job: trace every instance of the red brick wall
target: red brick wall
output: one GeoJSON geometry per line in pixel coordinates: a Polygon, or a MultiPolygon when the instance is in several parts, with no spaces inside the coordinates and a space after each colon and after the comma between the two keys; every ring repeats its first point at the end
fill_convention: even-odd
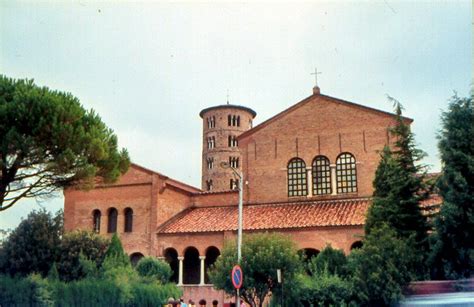
{"type": "Polygon", "coordinates": [[[193,205],[198,207],[211,206],[229,206],[238,204],[238,191],[227,191],[225,192],[219,192],[211,193],[197,194],[193,196],[193,205]]]}
{"type": "Polygon", "coordinates": [[[239,147],[228,147],[228,135],[237,136],[250,129],[249,121],[253,119],[252,114],[243,109],[234,107],[230,105],[225,108],[212,109],[202,114],[203,119],[202,166],[202,176],[201,185],[203,190],[207,190],[206,180],[213,179],[213,191],[224,191],[230,189],[230,179],[235,179],[231,170],[220,167],[220,162],[228,162],[230,156],[239,158],[239,169],[241,166],[241,156],[239,147]],[[228,126],[228,115],[233,115],[240,116],[240,126],[228,126]],[[207,149],[207,137],[215,137],[216,143],[214,149],[207,149]],[[208,129],[207,118],[214,116],[216,120],[216,126],[208,129]],[[208,156],[214,158],[214,166],[211,170],[207,168],[207,160],[208,156]]]}
{"type": "Polygon", "coordinates": [[[246,187],[245,199],[249,202],[263,202],[288,200],[287,187],[287,164],[292,157],[301,157],[305,162],[307,167],[311,166],[313,158],[320,154],[329,158],[331,164],[335,164],[339,154],[343,152],[350,152],[355,156],[357,163],[358,193],[351,195],[344,195],[349,197],[360,196],[370,196],[372,192],[372,183],[379,158],[377,151],[381,150],[388,141],[387,128],[394,124],[394,118],[389,115],[343,103],[339,103],[327,97],[316,95],[307,102],[252,134],[239,140],[243,154],[244,172],[249,183],[246,187]]]}

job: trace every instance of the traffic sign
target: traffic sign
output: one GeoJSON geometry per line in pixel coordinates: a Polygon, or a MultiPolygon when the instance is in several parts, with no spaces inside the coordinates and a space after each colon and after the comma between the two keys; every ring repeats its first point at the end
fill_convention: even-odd
{"type": "Polygon", "coordinates": [[[243,281],[243,273],[241,268],[239,265],[235,265],[232,270],[231,276],[232,282],[233,284],[236,289],[240,289],[242,285],[243,281]]]}

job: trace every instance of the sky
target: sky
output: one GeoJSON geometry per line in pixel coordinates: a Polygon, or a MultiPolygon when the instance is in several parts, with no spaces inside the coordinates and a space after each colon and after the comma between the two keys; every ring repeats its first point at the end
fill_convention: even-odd
{"type": "MultiPolygon", "coordinates": [[[[230,103],[248,106],[258,112],[254,124],[258,124],[312,94],[315,67],[323,73],[317,77],[322,93],[386,111],[393,111],[386,95],[397,98],[405,107],[404,115],[414,119],[413,129],[417,143],[428,155],[423,162],[430,165],[432,171],[440,171],[440,165],[436,135],[440,128],[440,116],[455,92],[466,97],[472,87],[473,55],[472,1],[318,1],[302,3],[271,2],[253,3],[214,2],[210,3],[134,2],[42,1],[28,2],[4,0],[0,4],[0,73],[9,77],[34,79],[38,85],[68,92],[79,98],[85,108],[97,110],[105,123],[117,133],[120,146],[128,149],[133,162],[195,186],[200,187],[202,122],[198,114],[203,108],[226,103],[228,94],[230,103]]],[[[53,212],[63,207],[62,192],[42,201],[25,200],[0,214],[0,229],[13,228],[32,210],[44,207],[53,212]]]]}

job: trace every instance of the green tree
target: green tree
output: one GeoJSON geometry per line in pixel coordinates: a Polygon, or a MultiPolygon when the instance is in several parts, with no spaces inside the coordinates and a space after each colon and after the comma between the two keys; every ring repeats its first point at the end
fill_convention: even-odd
{"type": "Polygon", "coordinates": [[[62,211],[57,212],[55,216],[43,209],[38,211],[33,211],[28,215],[8,237],[0,250],[0,269],[5,273],[24,276],[34,272],[39,273],[46,276],[52,264],[57,258],[59,250],[61,236],[63,232],[63,216],[62,211]]]}
{"type": "Polygon", "coordinates": [[[313,276],[322,275],[326,273],[334,275],[345,276],[347,275],[347,259],[343,251],[339,249],[334,249],[331,245],[327,245],[316,257],[314,257],[311,261],[309,268],[313,276]]]}
{"type": "Polygon", "coordinates": [[[402,107],[398,101],[390,97],[389,98],[394,104],[396,116],[396,125],[390,130],[395,139],[392,149],[385,147],[381,154],[381,159],[373,183],[374,187],[373,202],[368,212],[365,227],[366,234],[370,234],[373,229],[378,229],[381,224],[387,224],[394,229],[399,237],[404,238],[414,237],[420,249],[427,251],[427,232],[429,228],[425,217],[422,213],[419,204],[423,200],[427,198],[430,188],[426,183],[426,173],[425,166],[418,164],[425,154],[420,150],[416,148],[414,138],[406,119],[402,117],[402,107]]]}
{"type": "Polygon", "coordinates": [[[88,259],[94,263],[97,268],[101,266],[104,260],[107,249],[109,245],[109,240],[95,233],[78,229],[77,231],[69,232],[64,235],[61,241],[58,263],[58,270],[61,280],[70,281],[80,279],[86,276],[86,272],[92,268],[84,268],[84,266],[80,259],[82,254],[84,258],[88,259]]]}
{"type": "Polygon", "coordinates": [[[300,303],[299,305],[303,305],[307,306],[311,303],[311,306],[348,306],[351,301],[352,303],[352,285],[350,281],[343,278],[336,274],[331,273],[327,270],[323,270],[312,276],[311,277],[307,276],[301,288],[299,297],[300,303]]]}
{"type": "Polygon", "coordinates": [[[128,256],[125,252],[123,248],[122,244],[117,234],[115,232],[111,240],[110,244],[107,249],[105,255],[105,259],[103,265],[105,269],[109,268],[120,267],[127,267],[132,265],[128,256]]]}
{"type": "Polygon", "coordinates": [[[393,304],[402,298],[402,290],[414,277],[414,267],[419,262],[418,255],[414,247],[413,240],[402,239],[398,238],[394,229],[384,224],[379,224],[379,227],[372,229],[365,239],[362,248],[352,251],[348,258],[349,262],[348,266],[352,274],[353,291],[357,298],[360,305],[369,306],[388,306],[393,304]]]}
{"type": "Polygon", "coordinates": [[[156,280],[164,284],[170,281],[170,279],[173,273],[169,264],[165,262],[152,257],[144,257],[137,263],[136,270],[140,276],[152,279],[152,280],[156,280]]]}
{"type": "MultiPolygon", "coordinates": [[[[264,233],[244,236],[242,247],[242,260],[240,264],[243,271],[244,279],[240,294],[243,299],[252,306],[263,306],[264,299],[271,292],[278,296],[280,287],[277,282],[277,269],[281,269],[283,281],[290,285],[296,274],[301,268],[301,264],[294,244],[288,237],[275,233],[264,233]]],[[[232,283],[230,274],[234,265],[237,263],[237,252],[235,242],[226,242],[222,254],[217,260],[209,275],[212,282],[215,288],[223,290],[230,295],[235,295],[235,290],[232,283]]]]}
{"type": "Polygon", "coordinates": [[[433,238],[434,243],[432,253],[430,257],[434,278],[447,278],[452,279],[467,278],[473,275],[474,269],[474,102],[474,94],[470,97],[462,98],[454,96],[451,101],[447,112],[442,113],[442,127],[439,137],[439,148],[443,165],[442,174],[437,185],[443,201],[439,215],[435,222],[435,232],[433,238]]]}
{"type": "Polygon", "coordinates": [[[91,188],[98,176],[105,182],[113,182],[128,169],[130,163],[127,151],[123,149],[119,151],[117,145],[117,139],[112,130],[107,127],[93,110],[87,111],[83,108],[78,99],[70,94],[52,90],[35,85],[32,80],[15,80],[0,74],[0,211],[8,209],[23,198],[44,197],[61,188],[73,185],[84,188],[91,188]]]}

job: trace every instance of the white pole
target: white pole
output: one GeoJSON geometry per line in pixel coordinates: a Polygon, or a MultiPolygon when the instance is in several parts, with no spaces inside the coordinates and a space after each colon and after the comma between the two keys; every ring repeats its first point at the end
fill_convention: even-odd
{"type": "MultiPolygon", "coordinates": [[[[237,244],[238,258],[238,263],[240,266],[241,258],[242,236],[242,227],[243,229],[242,223],[243,217],[242,219],[243,213],[243,183],[244,179],[243,176],[243,172],[241,171],[239,175],[239,195],[238,216],[238,240],[237,244]]],[[[237,302],[237,307],[241,307],[240,300],[239,291],[237,291],[238,295],[237,302]]]]}

